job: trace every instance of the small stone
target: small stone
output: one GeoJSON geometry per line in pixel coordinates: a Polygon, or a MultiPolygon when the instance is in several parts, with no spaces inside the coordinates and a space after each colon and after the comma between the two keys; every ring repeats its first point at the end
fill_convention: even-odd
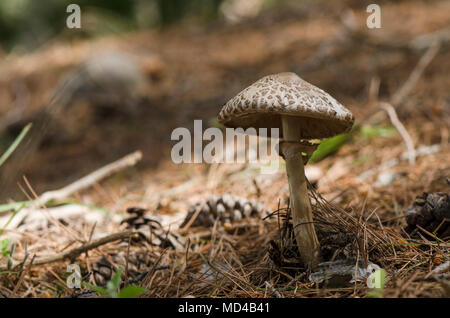
{"type": "Polygon", "coordinates": [[[380,173],[374,185],[376,187],[383,187],[392,184],[396,177],[396,173],[384,172],[382,173],[380,173]]]}

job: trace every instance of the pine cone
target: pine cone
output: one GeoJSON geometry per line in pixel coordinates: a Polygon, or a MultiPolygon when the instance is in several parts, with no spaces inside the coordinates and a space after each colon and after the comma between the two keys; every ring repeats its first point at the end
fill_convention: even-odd
{"type": "Polygon", "coordinates": [[[121,224],[127,223],[127,228],[134,229],[139,229],[145,226],[151,225],[151,226],[156,228],[161,226],[159,222],[150,218],[145,217],[144,215],[147,211],[148,210],[142,208],[136,207],[131,207],[126,210],[126,212],[131,216],[121,221],[121,224]]]}
{"type": "MultiPolygon", "coordinates": [[[[113,274],[117,271],[120,266],[125,267],[127,263],[127,255],[125,251],[121,251],[118,253],[110,256],[113,262],[113,265],[110,261],[103,257],[97,263],[93,264],[92,269],[92,274],[93,272],[95,282],[97,286],[105,286],[107,282],[111,279],[113,274]]],[[[154,262],[149,255],[146,250],[138,249],[140,250],[130,250],[128,257],[128,278],[132,279],[136,277],[141,273],[154,265],[154,262]]]]}
{"type": "Polygon", "coordinates": [[[180,249],[184,244],[184,240],[180,236],[175,233],[169,232],[163,228],[160,222],[154,219],[150,218],[144,216],[147,210],[142,208],[136,207],[132,207],[127,209],[127,213],[131,216],[123,220],[122,220],[121,224],[127,224],[127,229],[135,229],[144,234],[149,238],[154,246],[158,246],[162,248],[166,248],[169,247],[175,249],[180,249]]]}
{"type": "Polygon", "coordinates": [[[93,265],[93,273],[95,282],[97,286],[105,286],[107,282],[111,279],[113,271],[113,266],[109,261],[104,258],[102,258],[99,262],[93,265]]]}
{"type": "Polygon", "coordinates": [[[210,196],[207,200],[200,200],[189,208],[187,215],[180,227],[183,228],[188,224],[197,211],[201,210],[193,222],[191,226],[195,227],[198,226],[210,227],[214,224],[216,220],[220,220],[225,225],[230,224],[233,222],[256,215],[261,215],[267,210],[265,206],[253,199],[249,200],[241,197],[225,194],[220,196],[214,195],[210,196]]]}
{"type": "Polygon", "coordinates": [[[417,196],[413,205],[413,206],[405,211],[406,219],[408,225],[405,230],[409,233],[414,234],[417,230],[417,225],[432,233],[434,233],[440,238],[445,239],[450,237],[450,199],[449,194],[439,192],[430,194],[425,193],[421,196],[417,196]]]}

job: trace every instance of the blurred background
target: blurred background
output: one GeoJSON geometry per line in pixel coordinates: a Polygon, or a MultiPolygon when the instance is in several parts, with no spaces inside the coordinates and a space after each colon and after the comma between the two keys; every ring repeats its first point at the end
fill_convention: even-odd
{"type": "MultiPolygon", "coordinates": [[[[134,0],[126,1],[114,0],[110,1],[104,0],[93,1],[83,0],[75,2],[83,9],[83,28],[77,32],[70,32],[60,27],[65,24],[67,16],[66,7],[74,1],[47,0],[40,3],[30,0],[5,0],[0,3],[0,31],[2,46],[7,50],[25,51],[35,49],[47,41],[78,38],[90,38],[101,35],[126,32],[133,30],[151,28],[160,28],[175,23],[210,22],[218,19],[224,0],[195,0],[191,1],[173,0],[166,1],[162,0],[134,0]]],[[[252,11],[258,12],[265,1],[249,1],[252,11]]],[[[225,8],[233,1],[225,1],[225,8]]]]}
{"type": "MultiPolygon", "coordinates": [[[[25,141],[1,169],[3,197],[12,197],[22,176],[27,175],[39,192],[60,186],[132,151],[142,149],[145,157],[139,169],[156,169],[169,160],[171,130],[177,127],[192,128],[194,119],[203,119],[205,124],[216,126],[215,117],[224,103],[242,89],[264,75],[292,70],[308,81],[324,89],[353,111],[359,124],[378,111],[375,101],[381,99],[388,100],[407,78],[434,38],[443,38],[440,53],[429,66],[413,95],[397,109],[400,118],[415,132],[417,122],[421,123],[423,129],[441,131],[448,127],[449,101],[449,64],[448,39],[450,20],[450,3],[446,1],[377,1],[382,10],[382,29],[369,29],[366,24],[368,5],[374,1],[266,0],[116,0],[76,1],[81,9],[81,29],[68,29],[66,25],[68,0],[1,0],[0,8],[0,152],[4,151],[27,123],[33,122],[34,126],[25,141]]],[[[430,133],[417,133],[417,139],[429,144],[440,141],[441,135],[430,133]]]]}

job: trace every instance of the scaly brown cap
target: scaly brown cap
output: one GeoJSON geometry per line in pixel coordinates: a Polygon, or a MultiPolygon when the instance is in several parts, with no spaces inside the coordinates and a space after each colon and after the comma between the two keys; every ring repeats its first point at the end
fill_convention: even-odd
{"type": "Polygon", "coordinates": [[[264,77],[241,92],[228,102],[222,109],[218,117],[219,122],[228,127],[236,128],[241,127],[245,129],[252,127],[256,129],[267,128],[270,135],[270,128],[279,128],[282,138],[281,115],[286,115],[298,118],[298,123],[302,128],[302,139],[316,139],[325,138],[349,131],[353,124],[354,118],[352,113],[323,90],[303,80],[294,73],[287,72],[264,77]]]}

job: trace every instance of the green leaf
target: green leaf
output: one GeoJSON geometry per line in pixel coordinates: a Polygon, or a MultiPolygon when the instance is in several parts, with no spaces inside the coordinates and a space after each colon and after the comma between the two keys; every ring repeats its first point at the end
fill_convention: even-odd
{"type": "Polygon", "coordinates": [[[135,298],[144,293],[147,291],[146,289],[140,286],[134,285],[129,285],[121,290],[118,295],[118,298],[135,298]]]}
{"type": "Polygon", "coordinates": [[[360,128],[360,134],[364,137],[368,138],[377,137],[386,137],[384,138],[392,137],[396,135],[396,129],[392,126],[375,126],[365,125],[360,128]]]}
{"type": "Polygon", "coordinates": [[[113,276],[110,281],[113,287],[117,289],[118,288],[120,287],[121,280],[121,276],[124,269],[122,268],[124,267],[120,267],[116,273],[113,276]]]}
{"type": "Polygon", "coordinates": [[[10,255],[9,247],[11,243],[11,239],[7,238],[6,238],[0,241],[0,251],[2,255],[2,256],[6,257],[10,255]]]}
{"type": "Polygon", "coordinates": [[[121,276],[123,271],[123,267],[120,267],[117,272],[113,275],[110,281],[108,281],[107,286],[106,284],[108,294],[112,297],[114,298],[117,297],[117,293],[120,287],[121,281],[121,276]]]}
{"type": "Polygon", "coordinates": [[[104,296],[106,296],[108,293],[109,292],[105,289],[98,286],[96,286],[87,282],[82,282],[81,285],[88,288],[93,290],[104,296]]]}
{"type": "Polygon", "coordinates": [[[381,289],[375,289],[367,292],[367,296],[371,298],[383,298],[384,296],[384,291],[381,289]]]}
{"type": "Polygon", "coordinates": [[[330,155],[338,150],[349,140],[351,132],[346,134],[343,134],[332,137],[333,138],[324,139],[317,148],[312,155],[309,161],[312,162],[317,162],[321,160],[330,155]]]}

